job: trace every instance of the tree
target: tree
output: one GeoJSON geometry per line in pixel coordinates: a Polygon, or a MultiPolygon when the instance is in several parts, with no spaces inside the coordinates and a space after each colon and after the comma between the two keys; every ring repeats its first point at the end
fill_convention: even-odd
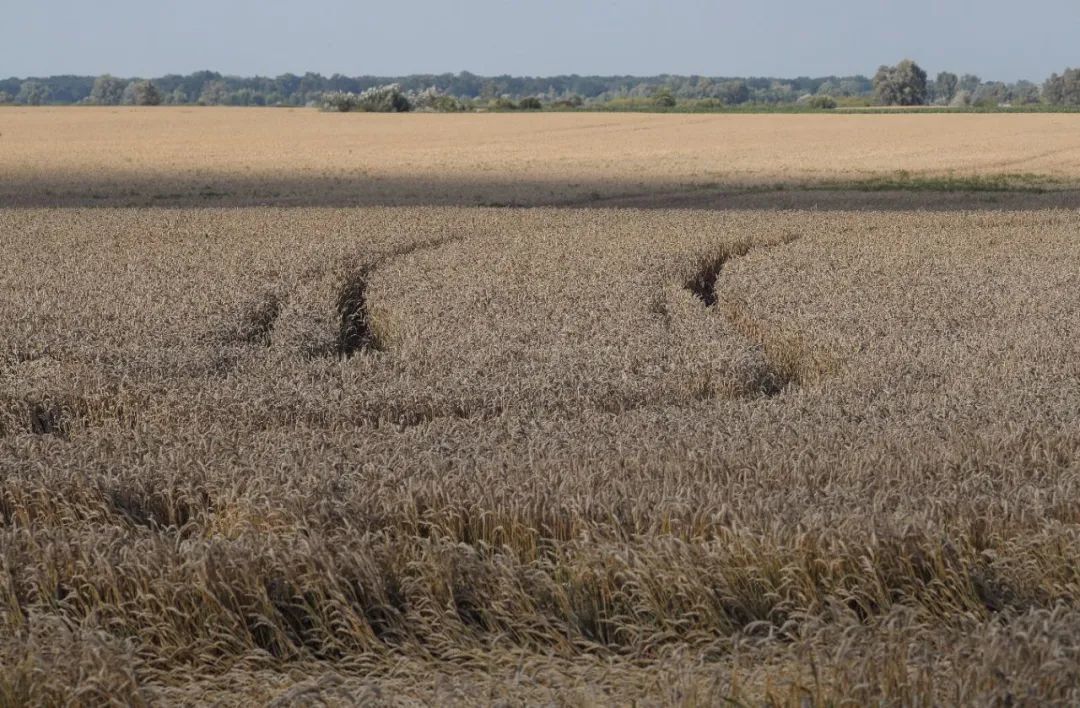
{"type": "Polygon", "coordinates": [[[1069,68],[1061,75],[1054,73],[1044,84],[1042,92],[1043,102],[1053,105],[1080,105],[1080,69],[1069,68]]]}
{"type": "Polygon", "coordinates": [[[328,92],[323,94],[320,99],[323,110],[345,112],[353,111],[368,112],[407,112],[412,109],[412,105],[407,95],[403,92],[398,84],[392,84],[373,87],[358,94],[347,92],[328,92]]]}
{"type": "Polygon", "coordinates": [[[835,96],[838,90],[838,86],[836,82],[832,80],[826,80],[820,84],[816,92],[816,95],[827,96],[835,96]]]}
{"type": "Polygon", "coordinates": [[[122,100],[124,91],[128,83],[124,81],[108,74],[104,74],[95,79],[89,98],[91,103],[99,105],[119,105],[122,100]]]}
{"type": "Polygon", "coordinates": [[[228,105],[246,106],[260,105],[265,105],[266,100],[264,95],[251,88],[242,88],[227,95],[227,101],[228,105]]]}
{"type": "Polygon", "coordinates": [[[202,105],[220,105],[225,103],[227,98],[227,87],[224,81],[219,79],[209,81],[204,85],[198,99],[198,103],[202,105]]]}
{"type": "Polygon", "coordinates": [[[838,93],[834,95],[847,96],[858,96],[868,94],[872,91],[872,81],[866,77],[861,76],[852,77],[841,79],[838,83],[838,93]]]}
{"type": "Polygon", "coordinates": [[[1001,82],[989,82],[983,84],[974,92],[973,101],[976,105],[984,107],[992,107],[1011,102],[1012,95],[1007,85],[1001,82]]]}
{"type": "Polygon", "coordinates": [[[973,101],[973,96],[972,92],[965,89],[958,89],[950,101],[949,106],[954,107],[966,107],[972,105],[973,101]]]}
{"type": "Polygon", "coordinates": [[[949,72],[940,72],[937,76],[935,82],[935,97],[943,102],[948,103],[952,100],[958,89],[958,78],[956,74],[949,72]]]}
{"type": "Polygon", "coordinates": [[[538,97],[527,97],[520,100],[518,107],[523,110],[542,110],[542,104],[538,97]]]}
{"type": "Polygon", "coordinates": [[[1024,80],[1020,80],[1011,87],[1012,101],[1013,105],[1026,105],[1037,104],[1040,98],[1039,89],[1034,83],[1024,80]]]}
{"type": "Polygon", "coordinates": [[[716,96],[722,100],[726,105],[737,105],[748,102],[750,98],[750,91],[745,81],[739,80],[726,81],[718,85],[715,90],[716,96]]]}
{"type": "Polygon", "coordinates": [[[129,86],[132,96],[132,104],[139,106],[153,106],[160,105],[162,101],[162,96],[154,84],[148,80],[142,80],[138,81],[133,81],[129,86]]]}
{"type": "Polygon", "coordinates": [[[13,99],[11,95],[5,91],[0,91],[0,105],[11,103],[13,99]]]}
{"type": "Polygon", "coordinates": [[[306,72],[304,76],[299,79],[297,91],[302,96],[305,103],[310,100],[315,99],[317,100],[326,89],[326,79],[319,74],[312,72],[306,72]]]}
{"type": "Polygon", "coordinates": [[[289,73],[278,76],[274,80],[274,84],[278,92],[285,96],[291,96],[298,91],[300,83],[300,78],[294,74],[289,73]]]}
{"type": "Polygon", "coordinates": [[[906,59],[893,67],[881,66],[873,79],[874,91],[880,103],[884,105],[898,105],[903,106],[922,105],[926,103],[927,91],[927,73],[913,61],[906,59]]]}
{"type": "Polygon", "coordinates": [[[791,103],[796,101],[800,96],[791,83],[786,81],[772,80],[767,88],[759,94],[759,98],[765,102],[770,103],[791,103]]]}
{"type": "Polygon", "coordinates": [[[676,104],[676,100],[669,87],[664,86],[653,95],[653,101],[656,106],[667,108],[674,107],[676,104]]]}
{"type": "Polygon", "coordinates": [[[958,90],[964,90],[973,93],[978,89],[982,82],[982,80],[977,75],[969,74],[964,74],[958,81],[958,90]]]}
{"type": "Polygon", "coordinates": [[[46,85],[38,81],[32,80],[26,80],[20,85],[20,89],[16,99],[17,102],[28,105],[40,105],[49,101],[51,97],[51,91],[46,85]]]}

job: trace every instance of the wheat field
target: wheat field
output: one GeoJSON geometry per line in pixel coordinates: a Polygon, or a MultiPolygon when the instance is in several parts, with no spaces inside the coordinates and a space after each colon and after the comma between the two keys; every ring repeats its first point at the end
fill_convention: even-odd
{"type": "MultiPolygon", "coordinates": [[[[983,150],[978,175],[1037,174],[963,190],[914,182],[948,165],[949,155],[900,144],[913,183],[871,190],[825,183],[790,167],[784,190],[716,191],[637,192],[575,202],[590,169],[626,184],[693,184],[708,155],[745,153],[750,183],[771,181],[772,129],[809,155],[813,143],[844,142],[846,116],[408,116],[332,124],[313,111],[51,110],[0,110],[0,162],[8,175],[0,205],[0,705],[1016,705],[1077,704],[1080,695],[1080,225],[1072,198],[1068,116],[856,116],[901,130],[914,118],[956,137],[985,117],[986,137],[1028,135],[992,156],[983,150]],[[318,196],[335,141],[369,141],[358,163],[402,177],[376,200],[366,191],[318,196]],[[524,154],[547,141],[527,173],[546,176],[561,203],[531,208],[483,207],[517,193],[519,161],[495,164],[499,144],[524,154]],[[292,185],[265,205],[182,191],[203,164],[219,190],[292,185]],[[631,160],[652,164],[666,144],[677,156],[652,172],[618,164],[618,131],[663,124],[668,132],[623,145],[631,160]],[[706,119],[726,118],[743,142],[694,146],[706,119]],[[196,144],[197,130],[248,117],[234,142],[221,133],[196,144]],[[145,188],[175,190],[177,205],[145,206],[145,188]],[[49,150],[30,136],[50,124],[64,138],[49,150]],[[490,159],[493,177],[461,186],[490,159]]],[[[852,122],[849,151],[823,179],[848,180],[875,164],[872,130],[852,122]]]]}
{"type": "Polygon", "coordinates": [[[835,188],[881,187],[898,178],[940,178],[947,189],[995,185],[965,180],[994,178],[1029,187],[1076,187],[1080,181],[1080,114],[848,115],[684,115],[564,113],[530,114],[393,115],[320,113],[307,109],[34,107],[0,109],[0,204],[27,206],[250,206],[273,205],[342,206],[562,206],[621,200],[614,205],[667,206],[669,201],[753,188],[829,185],[835,188]]]}

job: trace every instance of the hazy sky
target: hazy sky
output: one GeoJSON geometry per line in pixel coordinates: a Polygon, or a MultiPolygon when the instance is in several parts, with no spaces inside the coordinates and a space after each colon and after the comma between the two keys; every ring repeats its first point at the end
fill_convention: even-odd
{"type": "Polygon", "coordinates": [[[1080,66],[1080,0],[593,0],[183,0],[6,0],[1,8],[0,76],[111,73],[124,76],[149,76],[206,69],[241,75],[315,72],[388,75],[469,71],[480,74],[547,75],[565,73],[592,74],[813,75],[871,73],[880,65],[911,56],[932,73],[942,69],[976,73],[989,80],[1041,79],[1068,66],[1080,66]]]}

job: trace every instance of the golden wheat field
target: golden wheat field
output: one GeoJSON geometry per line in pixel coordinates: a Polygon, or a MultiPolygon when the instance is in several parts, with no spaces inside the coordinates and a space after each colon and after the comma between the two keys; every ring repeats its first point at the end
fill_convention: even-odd
{"type": "MultiPolygon", "coordinates": [[[[902,187],[935,187],[919,178],[942,178],[947,191],[977,191],[1000,182],[1038,192],[1080,186],[1080,114],[852,115],[680,115],[593,113],[413,115],[319,113],[309,109],[129,108],[0,108],[0,204],[28,206],[250,206],[273,205],[344,206],[687,206],[723,193],[734,207],[729,192],[815,185],[836,189],[878,190],[899,179],[902,187]]],[[[804,207],[830,195],[819,194],[804,207]]]]}
{"type": "Polygon", "coordinates": [[[1080,179],[1080,115],[722,116],[574,115],[355,116],[284,110],[1,109],[0,126],[0,705],[1072,705],[1080,701],[1080,221],[1073,184],[1080,179]]]}

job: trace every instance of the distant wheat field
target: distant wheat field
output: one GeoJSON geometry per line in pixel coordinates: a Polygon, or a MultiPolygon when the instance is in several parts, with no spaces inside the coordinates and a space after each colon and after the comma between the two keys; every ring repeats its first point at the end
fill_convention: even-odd
{"type": "Polygon", "coordinates": [[[1080,703],[1080,215],[1074,205],[1076,118],[1072,115],[661,116],[647,115],[330,115],[297,109],[0,109],[0,687],[0,705],[1036,705],[1080,703]]]}
{"type": "Polygon", "coordinates": [[[11,108],[0,110],[0,204],[50,206],[65,204],[114,205],[449,205],[538,206],[636,198],[634,205],[708,197],[710,192],[781,186],[826,185],[836,188],[933,187],[932,178],[957,191],[981,191],[1003,179],[1010,186],[1064,187],[1080,183],[1080,114],[850,115],[687,115],[558,113],[540,114],[395,115],[322,113],[309,109],[151,108],[86,108],[11,108]]]}

